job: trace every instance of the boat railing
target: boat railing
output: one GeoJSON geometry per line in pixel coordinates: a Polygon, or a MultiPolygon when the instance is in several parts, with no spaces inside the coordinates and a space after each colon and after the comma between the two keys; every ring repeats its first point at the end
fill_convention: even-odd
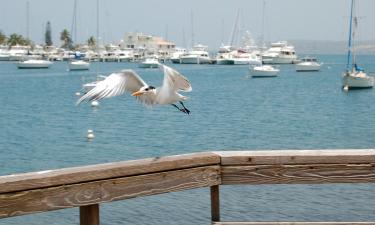
{"type": "Polygon", "coordinates": [[[212,225],[288,225],[349,224],[353,225],[366,224],[375,224],[375,222],[253,222],[223,222],[220,218],[220,185],[299,184],[350,183],[375,183],[375,149],[369,149],[357,150],[291,150],[269,151],[233,151],[211,152],[188,154],[102,164],[3,176],[0,176],[0,218],[10,217],[75,207],[79,207],[81,225],[99,225],[99,204],[132,198],[159,194],[198,188],[210,188],[211,198],[211,209],[212,225]]]}

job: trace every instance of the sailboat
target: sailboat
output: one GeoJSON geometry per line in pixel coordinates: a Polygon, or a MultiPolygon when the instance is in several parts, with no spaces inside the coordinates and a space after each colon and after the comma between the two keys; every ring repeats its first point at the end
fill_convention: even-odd
{"type": "MultiPolygon", "coordinates": [[[[277,77],[278,74],[280,70],[270,65],[263,65],[263,61],[262,64],[257,66],[252,67],[252,66],[249,67],[250,73],[253,78],[258,77],[277,77]]],[[[265,1],[263,1],[263,8],[262,27],[262,40],[264,46],[264,26],[265,8],[265,1]]],[[[263,49],[262,50],[263,52],[263,49]]]]}
{"type": "MultiPolygon", "coordinates": [[[[85,70],[89,70],[90,64],[90,63],[85,61],[81,59],[81,54],[78,52],[75,53],[75,57],[73,60],[69,60],[68,65],[68,70],[70,71],[85,70]]],[[[72,26],[72,31],[74,31],[74,41],[76,42],[77,32],[77,17],[76,13],[77,9],[77,0],[75,0],[74,3],[73,21],[72,26]],[[74,27],[74,30],[73,29],[74,27]]]]}
{"type": "Polygon", "coordinates": [[[354,43],[355,33],[358,24],[358,20],[355,15],[353,16],[355,9],[355,0],[351,0],[351,8],[349,28],[348,52],[347,57],[346,71],[343,74],[342,81],[344,90],[363,88],[372,88],[374,85],[374,77],[366,74],[363,69],[358,66],[356,60],[353,43],[354,43]]]}

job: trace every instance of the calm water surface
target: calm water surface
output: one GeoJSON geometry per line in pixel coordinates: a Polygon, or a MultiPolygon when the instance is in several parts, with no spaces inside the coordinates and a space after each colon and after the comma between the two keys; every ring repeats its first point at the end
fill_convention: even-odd
{"type": "MultiPolygon", "coordinates": [[[[89,104],[74,105],[77,98],[75,94],[84,82],[95,77],[97,72],[105,74],[133,67],[150,85],[157,86],[162,83],[162,73],[156,69],[141,69],[131,63],[93,63],[91,71],[79,72],[66,72],[66,63],[55,63],[49,70],[18,70],[13,63],[5,62],[0,63],[0,175],[142,158],[215,150],[312,149],[375,148],[375,89],[346,92],[341,91],[341,73],[345,67],[345,56],[318,56],[324,64],[320,72],[295,73],[293,65],[282,65],[279,77],[264,79],[249,79],[247,66],[195,65],[172,65],[190,79],[194,91],[186,94],[191,97],[185,104],[191,111],[192,115],[185,115],[171,106],[146,108],[132,99],[130,95],[103,100],[98,109],[92,109],[89,104]],[[87,129],[93,129],[96,137],[91,143],[85,140],[87,129]]],[[[261,185],[257,186],[226,186],[222,188],[222,220],[283,221],[356,221],[375,220],[375,185],[261,185]]],[[[121,201],[101,205],[101,224],[209,224],[210,218],[209,192],[208,188],[121,201]]],[[[0,220],[0,225],[27,224],[35,225],[54,224],[79,224],[78,209],[71,209],[4,219],[0,220]]],[[[375,73],[375,56],[361,56],[359,61],[364,68],[375,73]]]]}

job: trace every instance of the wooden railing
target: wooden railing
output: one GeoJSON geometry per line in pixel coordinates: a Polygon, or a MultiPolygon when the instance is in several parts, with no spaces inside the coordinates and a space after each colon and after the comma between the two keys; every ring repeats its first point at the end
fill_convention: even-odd
{"type": "Polygon", "coordinates": [[[291,225],[302,224],[306,225],[325,224],[375,224],[375,222],[353,222],[347,223],[331,222],[327,223],[317,222],[224,222],[220,221],[220,202],[219,185],[291,184],[352,183],[375,183],[375,150],[289,150],[287,151],[266,151],[212,152],[181,155],[87,166],[4,176],[0,177],[0,218],[22,215],[74,207],[80,207],[80,225],[99,225],[99,204],[101,203],[137,197],[204,187],[211,187],[211,204],[212,224],[217,225],[250,225],[254,224],[263,225],[291,225]]]}

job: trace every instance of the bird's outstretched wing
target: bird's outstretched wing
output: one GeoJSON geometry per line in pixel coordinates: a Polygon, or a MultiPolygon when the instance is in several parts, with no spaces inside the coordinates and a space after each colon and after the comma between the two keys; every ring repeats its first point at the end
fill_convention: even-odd
{"type": "Polygon", "coordinates": [[[105,98],[112,97],[124,94],[126,92],[133,92],[137,91],[142,87],[147,85],[142,79],[139,75],[132,70],[124,70],[117,73],[113,73],[107,77],[102,81],[98,82],[96,86],[84,95],[77,101],[76,105],[80,104],[82,101],[89,100],[87,101],[99,100],[105,98]]]}
{"type": "Polygon", "coordinates": [[[163,85],[161,86],[161,90],[163,90],[176,91],[174,92],[181,91],[188,92],[192,91],[192,88],[190,83],[188,79],[177,71],[165,65],[160,64],[160,66],[164,71],[164,76],[163,85]]]}

